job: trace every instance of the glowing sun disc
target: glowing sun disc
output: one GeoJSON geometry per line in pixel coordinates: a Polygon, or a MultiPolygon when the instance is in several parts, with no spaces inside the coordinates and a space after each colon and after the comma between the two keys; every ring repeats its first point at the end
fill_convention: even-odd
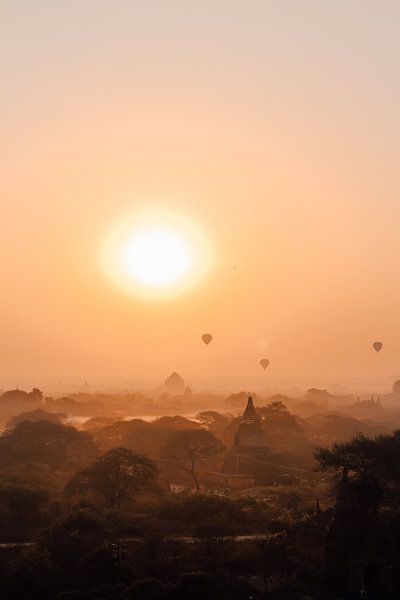
{"type": "Polygon", "coordinates": [[[141,284],[157,287],[166,286],[177,281],[186,275],[190,268],[193,261],[190,248],[186,240],[178,232],[160,227],[136,231],[122,248],[120,258],[122,268],[125,273],[141,284]]]}
{"type": "Polygon", "coordinates": [[[121,220],[112,230],[105,244],[103,262],[107,275],[120,287],[133,294],[146,297],[166,297],[181,293],[194,286],[208,271],[211,264],[209,243],[200,227],[187,219],[163,212],[151,211],[121,220]]]}

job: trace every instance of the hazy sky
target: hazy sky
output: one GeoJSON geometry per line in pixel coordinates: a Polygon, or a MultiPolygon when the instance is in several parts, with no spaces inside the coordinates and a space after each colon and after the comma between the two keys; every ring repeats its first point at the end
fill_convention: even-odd
{"type": "Polygon", "coordinates": [[[275,382],[288,379],[343,381],[350,377],[390,378],[400,372],[400,180],[399,157],[400,119],[400,3],[396,0],[192,0],[0,0],[0,93],[1,308],[0,379],[63,377],[121,376],[162,378],[175,368],[190,380],[211,377],[260,378],[275,382]],[[113,225],[144,208],[156,206],[190,218],[206,232],[214,249],[215,266],[207,278],[190,292],[169,300],[148,302],[117,289],[100,269],[102,248],[113,225]],[[213,344],[206,349],[199,339],[206,330],[214,334],[213,344]],[[258,360],[264,355],[272,361],[268,372],[261,374],[258,360]],[[375,339],[386,344],[378,358],[370,348],[375,339]]]}

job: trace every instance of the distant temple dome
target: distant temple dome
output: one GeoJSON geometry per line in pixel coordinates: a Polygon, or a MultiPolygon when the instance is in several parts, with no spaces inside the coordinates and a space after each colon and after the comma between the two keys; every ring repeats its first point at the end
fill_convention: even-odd
{"type": "Polygon", "coordinates": [[[164,390],[167,394],[172,395],[177,395],[184,394],[186,387],[184,379],[176,372],[172,372],[170,376],[165,380],[164,385],[164,390]]]}

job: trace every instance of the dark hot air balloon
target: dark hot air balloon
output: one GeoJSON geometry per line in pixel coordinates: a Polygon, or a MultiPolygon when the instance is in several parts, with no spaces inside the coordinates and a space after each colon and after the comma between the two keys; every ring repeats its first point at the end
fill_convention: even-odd
{"type": "Polygon", "coordinates": [[[378,353],[379,353],[383,346],[383,343],[381,342],[375,342],[373,345],[374,350],[378,353]]]}
{"type": "Polygon", "coordinates": [[[207,346],[212,340],[212,335],[207,333],[202,335],[202,340],[207,346]]]}
{"type": "Polygon", "coordinates": [[[270,362],[268,359],[264,358],[260,360],[260,363],[259,363],[264,370],[269,366],[270,362]]]}

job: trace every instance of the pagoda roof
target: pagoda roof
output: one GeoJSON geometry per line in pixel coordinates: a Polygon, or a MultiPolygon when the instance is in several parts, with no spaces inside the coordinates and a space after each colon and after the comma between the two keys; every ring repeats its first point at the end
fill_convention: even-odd
{"type": "Polygon", "coordinates": [[[242,421],[258,421],[258,417],[253,404],[253,400],[251,396],[249,396],[247,403],[247,405],[242,417],[242,421]]]}

